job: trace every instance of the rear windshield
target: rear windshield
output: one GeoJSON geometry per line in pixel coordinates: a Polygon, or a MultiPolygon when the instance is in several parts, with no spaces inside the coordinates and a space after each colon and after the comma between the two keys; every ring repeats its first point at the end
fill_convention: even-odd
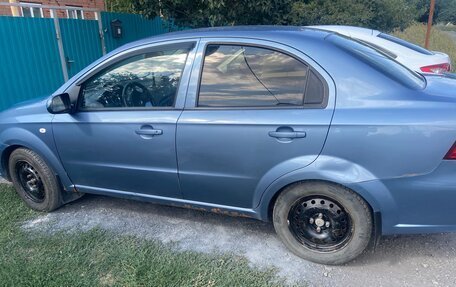
{"type": "Polygon", "coordinates": [[[397,55],[386,49],[377,45],[360,39],[355,39],[357,40],[368,46],[372,47],[373,49],[378,50],[378,51],[383,53],[392,58],[395,59],[397,58],[397,55]]]}
{"type": "Polygon", "coordinates": [[[339,47],[352,55],[362,61],[396,81],[408,87],[415,89],[423,89],[426,84],[425,80],[422,76],[399,63],[390,57],[356,40],[341,35],[333,34],[327,37],[327,39],[339,47]]]}
{"type": "Polygon", "coordinates": [[[433,53],[419,46],[406,41],[388,34],[382,33],[380,33],[377,37],[393,42],[402,46],[408,48],[425,55],[433,55],[433,53]]]}

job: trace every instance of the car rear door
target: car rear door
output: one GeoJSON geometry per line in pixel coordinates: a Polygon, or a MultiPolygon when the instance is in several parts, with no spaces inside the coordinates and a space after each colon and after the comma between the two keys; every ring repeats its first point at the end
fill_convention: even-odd
{"type": "Polygon", "coordinates": [[[102,193],[137,194],[181,198],[177,172],[177,162],[175,146],[176,124],[184,106],[186,87],[195,51],[196,42],[187,40],[143,46],[132,50],[97,67],[79,84],[70,87],[69,93],[76,91],[79,95],[77,112],[73,114],[56,114],[53,120],[53,128],[55,140],[62,163],[72,181],[79,190],[85,192],[102,193]]]}
{"type": "Polygon", "coordinates": [[[200,42],[189,86],[185,109],[178,121],[176,142],[177,146],[180,184],[185,199],[222,205],[249,208],[255,208],[254,194],[262,191],[277,178],[293,170],[310,164],[317,158],[324,144],[333,114],[335,89],[331,79],[316,63],[302,53],[288,46],[266,41],[229,38],[231,39],[205,39],[200,42]]]}

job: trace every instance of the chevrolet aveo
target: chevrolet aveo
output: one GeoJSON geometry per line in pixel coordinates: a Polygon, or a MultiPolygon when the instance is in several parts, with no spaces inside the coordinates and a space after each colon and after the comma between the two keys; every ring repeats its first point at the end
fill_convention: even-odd
{"type": "Polygon", "coordinates": [[[329,31],[296,27],[240,27],[196,30],[174,33],[128,44],[106,55],[73,77],[50,97],[21,104],[2,113],[0,131],[1,174],[12,182],[19,195],[29,207],[41,211],[50,211],[87,193],[109,195],[272,221],[279,237],[292,252],[305,259],[324,264],[340,264],[355,258],[382,234],[456,231],[456,80],[444,75],[419,75],[386,56],[361,43],[329,31]]]}

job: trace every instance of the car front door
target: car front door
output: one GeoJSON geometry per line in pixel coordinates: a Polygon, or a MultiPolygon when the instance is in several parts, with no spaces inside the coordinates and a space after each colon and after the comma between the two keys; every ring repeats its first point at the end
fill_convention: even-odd
{"type": "Polygon", "coordinates": [[[77,112],[72,114],[56,114],[53,120],[53,131],[60,158],[69,176],[77,189],[83,192],[102,193],[136,194],[182,198],[178,180],[175,144],[176,122],[182,111],[185,99],[186,86],[196,43],[190,42],[175,42],[135,49],[111,60],[95,68],[80,84],[70,87],[69,91],[77,91],[78,97],[77,112]]]}
{"type": "Polygon", "coordinates": [[[308,165],[316,159],[324,145],[334,108],[334,87],[329,76],[315,63],[302,53],[290,47],[266,41],[239,39],[205,39],[200,42],[188,91],[186,107],[178,121],[177,134],[177,146],[180,182],[184,198],[189,200],[251,209],[255,207],[254,192],[263,190],[277,178],[291,171],[308,165]]]}

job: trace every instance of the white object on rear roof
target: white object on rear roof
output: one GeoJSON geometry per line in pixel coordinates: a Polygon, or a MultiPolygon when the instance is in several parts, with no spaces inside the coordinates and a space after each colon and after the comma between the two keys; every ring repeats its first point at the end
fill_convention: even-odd
{"type": "Polygon", "coordinates": [[[406,41],[376,30],[365,28],[351,26],[335,25],[320,25],[318,26],[309,26],[309,27],[328,31],[332,31],[363,42],[379,50],[393,58],[405,66],[420,73],[441,73],[451,71],[451,61],[449,56],[445,53],[434,51],[430,51],[419,46],[406,41]]]}

